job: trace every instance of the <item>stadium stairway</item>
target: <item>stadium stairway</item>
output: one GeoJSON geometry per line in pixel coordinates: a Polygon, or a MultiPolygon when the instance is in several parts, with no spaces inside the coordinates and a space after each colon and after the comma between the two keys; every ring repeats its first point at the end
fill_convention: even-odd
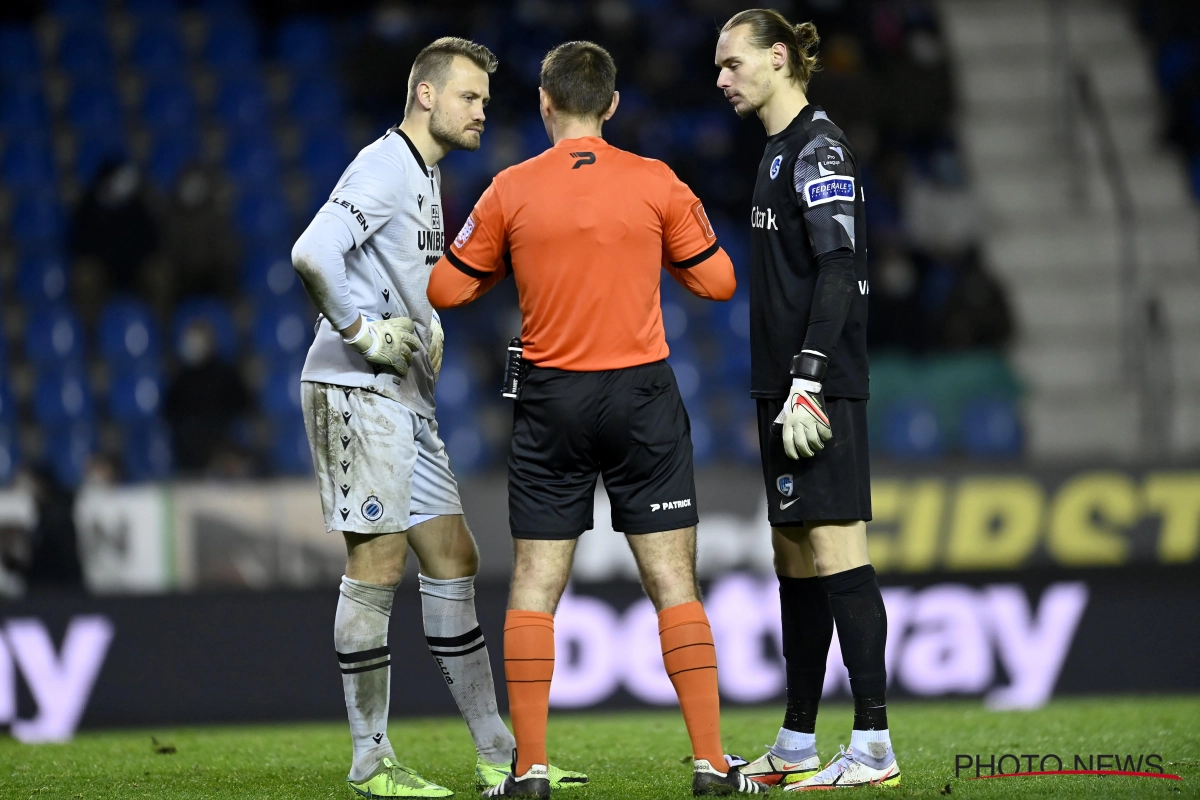
{"type": "Polygon", "coordinates": [[[1181,156],[1162,143],[1163,111],[1149,47],[1139,36],[1127,4],[1102,0],[1060,3],[1065,24],[1055,24],[1053,0],[941,0],[942,19],[957,72],[960,107],[959,136],[989,217],[985,252],[991,270],[1006,283],[1018,318],[1019,336],[1012,356],[1028,392],[1024,412],[1030,455],[1043,460],[1180,457],[1200,452],[1200,218],[1181,156]],[[1065,56],[1086,72],[1106,118],[1128,181],[1137,224],[1138,269],[1145,288],[1161,302],[1166,344],[1153,348],[1171,392],[1153,393],[1161,407],[1163,452],[1148,450],[1139,431],[1137,391],[1122,368],[1121,252],[1114,200],[1101,163],[1094,129],[1084,119],[1075,154],[1082,169],[1074,170],[1061,115],[1066,91],[1065,56]],[[1061,47],[1063,30],[1069,47],[1061,47]]]}

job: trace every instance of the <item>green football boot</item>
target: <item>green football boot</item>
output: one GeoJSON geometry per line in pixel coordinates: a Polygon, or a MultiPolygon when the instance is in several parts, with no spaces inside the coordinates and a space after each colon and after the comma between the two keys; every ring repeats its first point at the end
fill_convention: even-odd
{"type": "MultiPolygon", "coordinates": [[[[512,763],[492,763],[478,757],[475,772],[477,790],[482,792],[501,783],[511,773],[512,763]]],[[[548,769],[551,789],[570,788],[587,785],[589,781],[588,775],[563,769],[550,765],[548,769]]]]}
{"type": "Polygon", "coordinates": [[[384,757],[380,766],[369,778],[362,782],[348,781],[349,786],[359,795],[366,798],[440,798],[449,797],[454,794],[451,790],[426,780],[414,771],[396,763],[390,758],[384,757]]]}

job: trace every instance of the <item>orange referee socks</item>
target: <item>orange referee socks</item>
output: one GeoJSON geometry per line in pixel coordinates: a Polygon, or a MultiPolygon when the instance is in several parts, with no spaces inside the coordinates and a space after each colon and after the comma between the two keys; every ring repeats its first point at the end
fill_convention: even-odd
{"type": "Polygon", "coordinates": [[[694,758],[708,760],[717,771],[726,765],[720,737],[719,701],[715,649],[711,629],[702,605],[698,600],[663,609],[658,615],[660,640],[666,671],[676,691],[692,745],[694,758]]]}
{"type": "Polygon", "coordinates": [[[554,619],[552,615],[540,612],[509,610],[506,615],[504,645],[505,669],[513,731],[517,744],[517,764],[513,774],[519,776],[525,774],[533,764],[548,765],[546,746],[546,735],[550,687],[554,666],[554,619]]]}

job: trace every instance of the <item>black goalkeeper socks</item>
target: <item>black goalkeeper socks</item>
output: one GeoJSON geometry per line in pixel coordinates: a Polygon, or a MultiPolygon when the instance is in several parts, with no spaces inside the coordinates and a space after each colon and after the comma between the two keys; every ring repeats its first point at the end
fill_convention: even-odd
{"type": "Polygon", "coordinates": [[[834,620],[827,591],[820,578],[795,578],[778,576],[781,607],[783,651],[786,666],[787,684],[787,705],[783,727],[792,731],[811,734],[815,732],[815,722],[824,681],[827,658],[834,627],[834,620]]]}
{"type": "Polygon", "coordinates": [[[887,726],[885,696],[886,682],[885,650],[887,630],[886,612],[874,569],[870,564],[820,578],[828,593],[832,616],[836,621],[843,660],[848,670],[855,707],[854,730],[886,730],[887,726]]]}

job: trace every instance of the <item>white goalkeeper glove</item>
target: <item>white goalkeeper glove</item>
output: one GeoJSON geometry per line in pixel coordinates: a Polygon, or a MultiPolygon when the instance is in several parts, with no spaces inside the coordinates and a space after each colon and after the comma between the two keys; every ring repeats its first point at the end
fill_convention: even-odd
{"type": "Polygon", "coordinates": [[[824,447],[824,443],[833,437],[822,391],[822,384],[818,377],[823,378],[827,361],[823,354],[817,359],[815,351],[806,351],[793,359],[793,383],[784,406],[774,423],[781,435],[785,452],[789,458],[811,457],[824,447]]]}
{"type": "Polygon", "coordinates": [[[363,315],[359,331],[352,338],[343,338],[343,341],[370,362],[390,369],[402,377],[407,374],[413,355],[420,347],[420,341],[416,335],[412,320],[406,317],[396,317],[379,322],[363,315]]]}
{"type": "Polygon", "coordinates": [[[431,331],[431,343],[429,351],[429,356],[434,372],[435,383],[439,376],[442,365],[444,346],[444,334],[439,315],[434,310],[432,314],[431,331]]]}

